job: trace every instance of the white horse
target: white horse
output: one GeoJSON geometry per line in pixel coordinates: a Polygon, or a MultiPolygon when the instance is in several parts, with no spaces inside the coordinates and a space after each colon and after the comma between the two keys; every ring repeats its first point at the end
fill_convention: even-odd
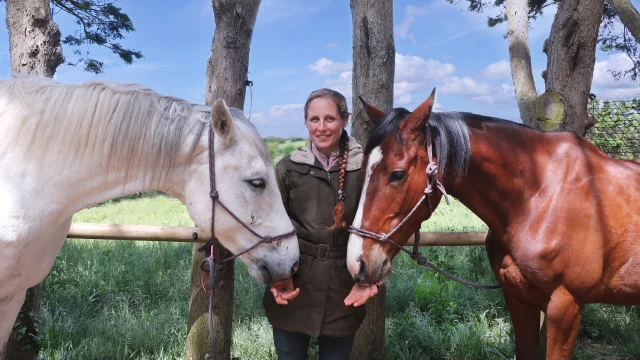
{"type": "MultiPolygon", "coordinates": [[[[223,101],[217,101],[212,108],[165,96],[135,84],[111,84],[103,82],[89,82],[79,85],[62,84],[48,79],[24,78],[0,81],[0,356],[25,296],[26,289],[40,283],[48,274],[69,230],[73,214],[82,209],[116,197],[149,190],[160,190],[178,199],[185,204],[192,219],[206,233],[210,232],[212,207],[210,188],[208,133],[211,125],[215,133],[215,174],[220,200],[254,231],[263,236],[275,236],[291,231],[293,227],[285,211],[277,185],[274,170],[265,145],[254,127],[239,110],[227,108],[223,101]]],[[[266,283],[290,277],[297,264],[299,254],[297,238],[293,236],[270,244],[263,244],[240,257],[255,280],[266,283]]],[[[234,253],[241,252],[260,241],[216,203],[215,234],[224,246],[234,253]]]]}

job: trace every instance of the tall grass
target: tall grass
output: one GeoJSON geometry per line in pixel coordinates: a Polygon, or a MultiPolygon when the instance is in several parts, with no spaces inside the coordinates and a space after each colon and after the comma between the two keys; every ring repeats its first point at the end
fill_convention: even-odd
{"type": "MultiPolygon", "coordinates": [[[[77,240],[67,240],[44,284],[42,320],[43,344],[42,359],[184,359],[190,276],[191,246],[187,244],[77,240]]],[[[388,281],[386,317],[386,359],[502,359],[513,354],[513,332],[500,290],[485,291],[461,286],[416,265],[406,256],[399,255],[394,261],[393,272],[388,281]]],[[[636,307],[589,305],[585,310],[575,359],[640,359],[640,315],[636,307]]],[[[234,298],[234,314],[233,355],[245,359],[276,359],[270,328],[260,302],[265,287],[250,278],[244,265],[239,260],[236,264],[236,284],[234,298]]],[[[183,206],[175,200],[162,196],[113,202],[81,211],[74,217],[74,221],[83,222],[193,226],[183,206]]],[[[433,247],[421,249],[434,263],[464,278],[485,283],[495,283],[484,249],[480,247],[433,247]]],[[[442,204],[423,229],[429,231],[483,231],[487,229],[480,220],[455,201],[450,208],[442,204]]],[[[317,359],[317,346],[314,342],[310,358],[317,359]]]]}

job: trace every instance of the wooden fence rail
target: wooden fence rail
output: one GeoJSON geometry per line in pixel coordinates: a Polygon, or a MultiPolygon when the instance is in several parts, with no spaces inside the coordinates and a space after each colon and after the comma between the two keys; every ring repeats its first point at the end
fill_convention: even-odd
{"type": "MultiPolygon", "coordinates": [[[[83,223],[73,223],[67,237],[79,239],[124,240],[152,241],[175,242],[199,242],[204,243],[208,241],[207,235],[198,228],[194,227],[160,226],[136,225],[103,224],[83,223]]],[[[486,232],[421,232],[420,246],[482,246],[485,244],[486,232]]],[[[407,245],[413,245],[413,237],[408,241],[407,245]]]]}

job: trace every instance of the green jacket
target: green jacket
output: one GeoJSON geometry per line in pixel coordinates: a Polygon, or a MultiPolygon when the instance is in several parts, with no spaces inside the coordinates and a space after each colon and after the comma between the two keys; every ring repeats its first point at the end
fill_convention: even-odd
{"type": "MultiPolygon", "coordinates": [[[[296,150],[279,162],[276,167],[276,174],[284,205],[291,220],[297,231],[301,252],[298,271],[293,275],[294,286],[300,288],[300,294],[286,305],[277,305],[267,286],[263,299],[263,304],[269,322],[275,327],[289,331],[305,333],[316,337],[322,335],[341,337],[355,335],[365,315],[365,307],[344,306],[344,301],[355,283],[346,266],[346,251],[349,234],[346,229],[328,230],[333,224],[333,210],[338,200],[338,187],[339,163],[327,172],[315,158],[308,142],[306,147],[296,150]]],[[[351,137],[348,142],[350,148],[345,176],[345,204],[344,219],[348,225],[353,222],[359,201],[361,180],[360,168],[363,156],[361,146],[351,137]]]]}

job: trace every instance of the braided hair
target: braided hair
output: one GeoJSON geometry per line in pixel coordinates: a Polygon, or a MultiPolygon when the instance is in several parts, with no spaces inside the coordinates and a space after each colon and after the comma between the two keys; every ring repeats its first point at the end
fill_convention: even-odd
{"type": "MultiPolygon", "coordinates": [[[[349,136],[343,128],[340,140],[340,163],[338,201],[334,209],[334,223],[328,230],[334,230],[340,228],[346,228],[346,222],[343,220],[345,195],[344,190],[344,184],[349,148],[349,136]]],[[[326,98],[330,99],[336,104],[339,116],[343,121],[347,121],[350,115],[348,111],[346,99],[342,94],[332,89],[323,88],[313,91],[309,96],[304,107],[304,116],[306,121],[308,113],[308,107],[312,100],[319,98],[326,98]]]]}
{"type": "Polygon", "coordinates": [[[338,202],[334,208],[333,214],[334,218],[334,224],[328,230],[334,230],[340,228],[346,228],[346,223],[343,218],[344,212],[344,203],[345,197],[344,188],[344,184],[349,148],[349,138],[346,130],[343,130],[340,139],[340,158],[339,163],[340,167],[339,176],[338,202]]]}

